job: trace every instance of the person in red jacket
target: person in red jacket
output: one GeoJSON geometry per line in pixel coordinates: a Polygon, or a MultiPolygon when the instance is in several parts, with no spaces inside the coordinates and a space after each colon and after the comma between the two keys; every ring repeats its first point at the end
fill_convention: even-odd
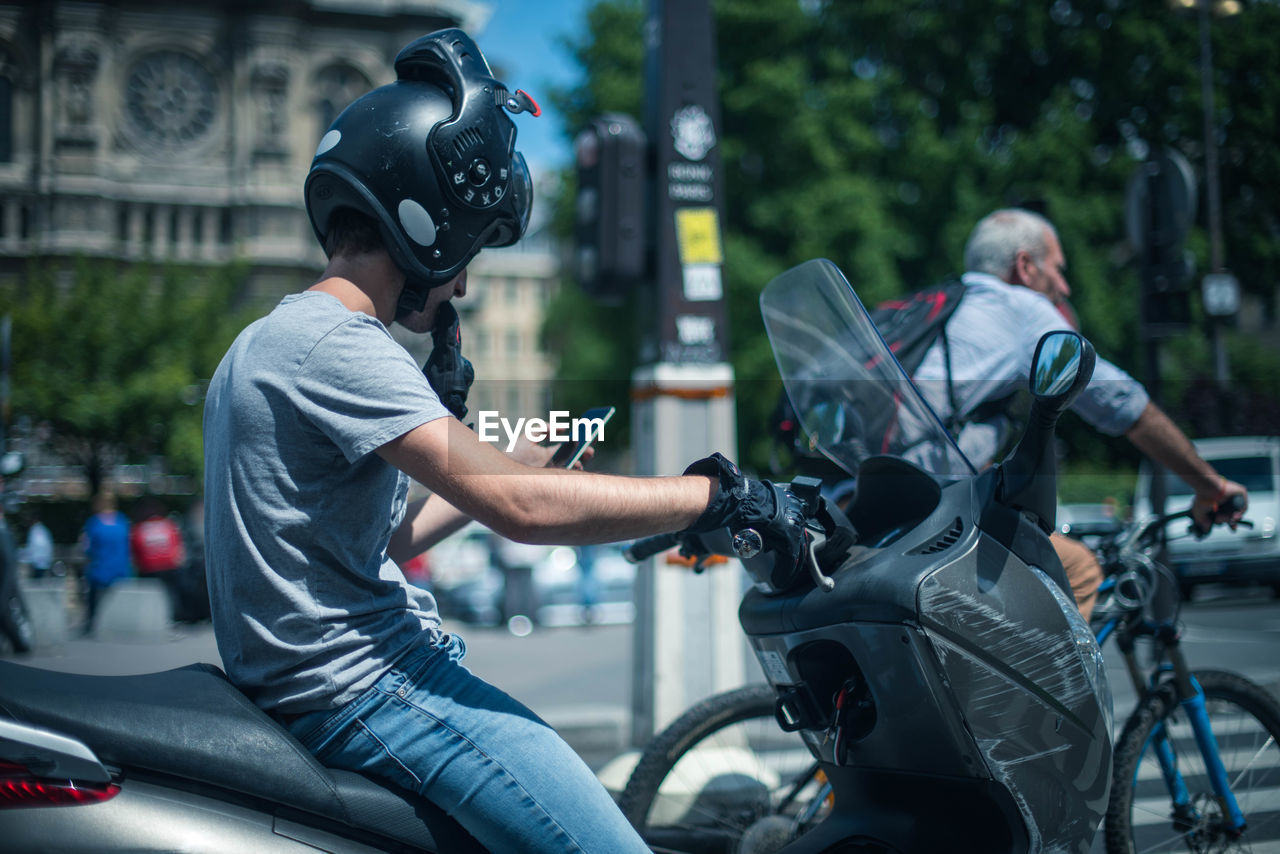
{"type": "Polygon", "coordinates": [[[156,500],[150,499],[141,503],[138,521],[130,529],[129,539],[132,561],[139,576],[159,578],[165,585],[170,601],[170,620],[175,618],[178,599],[178,571],[185,562],[186,554],[181,530],[175,521],[165,514],[163,506],[156,500]]]}

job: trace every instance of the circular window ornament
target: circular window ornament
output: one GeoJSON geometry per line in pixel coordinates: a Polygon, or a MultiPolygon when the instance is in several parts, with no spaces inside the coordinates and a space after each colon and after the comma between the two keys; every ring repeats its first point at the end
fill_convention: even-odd
{"type": "Polygon", "coordinates": [[[174,50],[158,50],[140,57],[128,71],[125,84],[125,112],[129,132],[150,146],[172,149],[196,142],[209,133],[216,115],[217,81],[206,68],[190,55],[174,50]]]}

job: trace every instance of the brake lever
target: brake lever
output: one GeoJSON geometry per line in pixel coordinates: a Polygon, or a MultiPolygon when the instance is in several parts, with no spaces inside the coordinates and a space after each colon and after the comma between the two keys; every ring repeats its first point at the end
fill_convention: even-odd
{"type": "Polygon", "coordinates": [[[806,549],[806,560],[809,573],[816,586],[825,593],[829,593],[833,591],[836,585],[834,579],[823,573],[816,559],[816,552],[826,543],[826,534],[820,530],[815,530],[806,526],[805,530],[808,535],[806,549]]]}

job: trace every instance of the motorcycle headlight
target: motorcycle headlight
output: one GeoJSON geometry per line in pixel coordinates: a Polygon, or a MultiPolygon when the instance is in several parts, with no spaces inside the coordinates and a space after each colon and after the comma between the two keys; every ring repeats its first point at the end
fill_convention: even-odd
{"type": "Polygon", "coordinates": [[[1080,658],[1082,667],[1094,690],[1100,698],[1108,734],[1114,733],[1114,718],[1113,699],[1100,648],[1093,634],[1074,601],[1045,573],[1037,567],[1032,567],[1033,572],[1051,592],[1067,619],[1070,627],[1076,651],[1080,658]]]}

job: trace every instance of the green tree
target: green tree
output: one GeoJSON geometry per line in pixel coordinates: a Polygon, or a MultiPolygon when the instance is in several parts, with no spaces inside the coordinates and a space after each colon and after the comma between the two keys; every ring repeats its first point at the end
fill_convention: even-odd
{"type": "MultiPolygon", "coordinates": [[[[764,431],[774,373],[755,304],[759,290],[776,272],[818,255],[837,262],[867,305],[959,272],[964,239],[978,218],[998,206],[1021,205],[1041,210],[1057,223],[1069,263],[1069,276],[1084,330],[1103,354],[1141,378],[1145,369],[1137,325],[1139,283],[1123,221],[1128,177],[1155,146],[1173,146],[1201,169],[1205,158],[1196,16],[1172,12],[1163,0],[1059,0],[1045,5],[1009,0],[860,0],[715,0],[718,73],[722,109],[726,263],[732,358],[739,381],[739,448],[746,462],[764,468],[769,443],[764,431]]],[[[1243,14],[1214,22],[1215,128],[1221,147],[1228,262],[1252,295],[1273,306],[1280,241],[1280,152],[1274,144],[1280,5],[1252,2],[1243,14]]],[[[566,46],[583,71],[582,84],[552,95],[575,129],[596,112],[615,110],[641,116],[645,0],[599,0],[589,8],[586,31],[566,46]]],[[[598,366],[573,365],[582,386],[593,369],[616,382],[629,375],[632,339],[618,333],[619,315],[599,324],[598,366]]],[[[1068,420],[1063,426],[1074,457],[1101,465],[1135,462],[1127,443],[1105,441],[1068,420]]],[[[1209,369],[1201,348],[1182,344],[1171,347],[1177,372],[1197,376],[1209,369]]],[[[1202,272],[1208,266],[1203,212],[1189,241],[1202,272]]],[[[1234,341],[1248,365],[1268,363],[1267,353],[1234,341]]],[[[570,222],[571,182],[558,221],[570,222]]],[[[570,290],[562,300],[583,300],[570,290]]]]}
{"type": "Polygon", "coordinates": [[[108,261],[79,259],[70,268],[51,261],[33,261],[20,281],[0,287],[0,314],[12,317],[12,411],[33,421],[54,451],[80,466],[95,493],[115,462],[142,462],[154,455],[163,455],[171,472],[195,475],[202,469],[201,419],[204,388],[230,342],[250,317],[239,308],[247,273],[241,265],[216,268],[125,266],[108,261]]]}

